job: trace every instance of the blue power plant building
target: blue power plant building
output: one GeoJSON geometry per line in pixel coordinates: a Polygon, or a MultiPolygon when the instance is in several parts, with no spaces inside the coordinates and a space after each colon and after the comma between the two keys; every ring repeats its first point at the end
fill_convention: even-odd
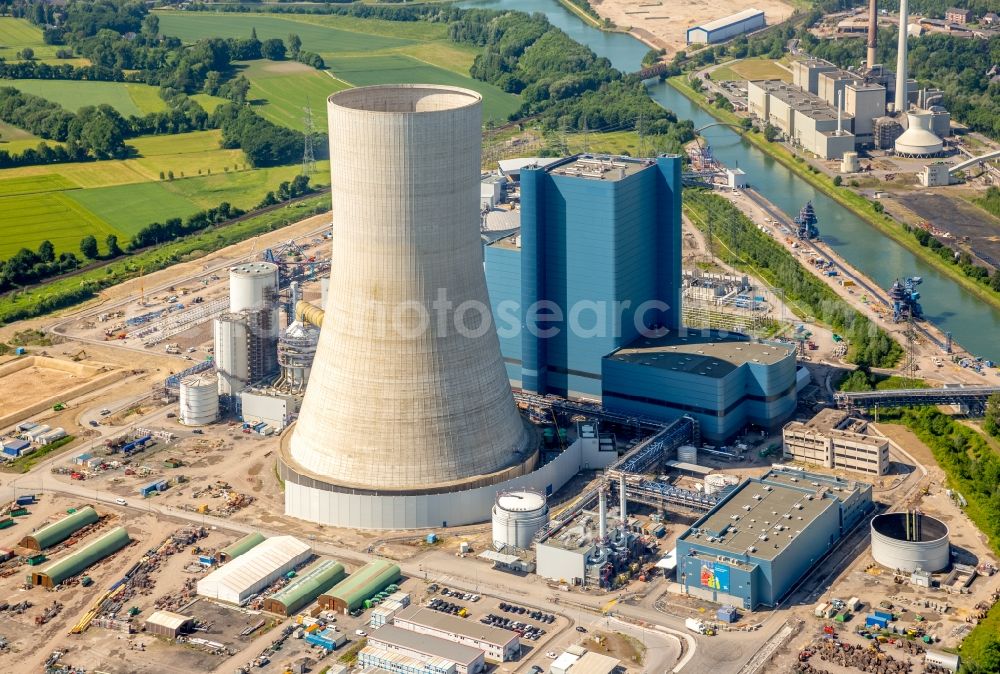
{"type": "Polygon", "coordinates": [[[681,317],[681,158],[672,156],[653,159],[588,155],[578,155],[541,167],[528,165],[520,170],[521,229],[485,246],[487,284],[504,360],[512,385],[529,392],[602,401],[607,409],[669,420],[687,414],[697,418],[704,438],[721,442],[751,423],[773,430],[790,417],[796,405],[796,374],[794,350],[782,345],[754,343],[747,336],[683,329],[681,317]]]}
{"type": "Polygon", "coordinates": [[[872,486],[866,483],[786,468],[774,468],[762,477],[746,480],[677,539],[677,579],[687,593],[710,601],[753,609],[762,606],[774,607],[818,561],[872,509],[872,486]]]}

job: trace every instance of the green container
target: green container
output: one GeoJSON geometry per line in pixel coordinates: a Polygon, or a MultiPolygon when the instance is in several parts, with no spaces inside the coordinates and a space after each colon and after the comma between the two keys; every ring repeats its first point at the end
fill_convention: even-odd
{"type": "Polygon", "coordinates": [[[366,599],[363,604],[365,609],[370,609],[372,606],[372,602],[370,599],[366,599]]]}
{"type": "Polygon", "coordinates": [[[0,521],[0,529],[5,529],[10,527],[16,524],[12,518],[8,517],[0,521]]]}
{"type": "Polygon", "coordinates": [[[75,508],[70,508],[68,509],[67,509],[66,513],[71,515],[77,512],[77,509],[75,508]]]}
{"type": "Polygon", "coordinates": [[[93,580],[88,576],[83,576],[80,581],[82,586],[84,587],[88,587],[93,584],[93,580]]]}
{"type": "Polygon", "coordinates": [[[25,516],[29,515],[29,511],[25,508],[17,508],[19,509],[12,510],[9,514],[13,517],[18,517],[25,516]]]}
{"type": "Polygon", "coordinates": [[[27,562],[29,566],[35,566],[43,563],[47,560],[46,556],[42,554],[38,554],[28,558],[27,562]]]}

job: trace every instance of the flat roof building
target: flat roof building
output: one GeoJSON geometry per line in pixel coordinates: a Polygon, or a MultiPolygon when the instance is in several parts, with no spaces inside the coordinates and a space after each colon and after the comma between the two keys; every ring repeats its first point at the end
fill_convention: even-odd
{"type": "Polygon", "coordinates": [[[689,28],[686,34],[686,40],[688,44],[712,44],[723,42],[739,35],[748,33],[766,27],[765,12],[754,8],[749,8],[737,13],[696,26],[689,28]]]}
{"type": "Polygon", "coordinates": [[[457,674],[457,664],[444,658],[430,658],[416,657],[370,645],[366,645],[358,654],[358,663],[367,673],[370,667],[373,672],[388,672],[392,674],[457,674]]]}
{"type": "Polygon", "coordinates": [[[368,645],[421,659],[440,658],[455,662],[457,674],[477,674],[486,668],[484,650],[427,634],[422,634],[391,625],[385,625],[368,635],[368,645]]]}
{"type": "Polygon", "coordinates": [[[264,589],[280,577],[307,561],[312,555],[311,546],[291,536],[276,536],[266,540],[197,582],[197,595],[239,605],[264,589]]]}
{"type": "Polygon", "coordinates": [[[520,653],[520,642],[517,634],[507,630],[486,625],[418,606],[410,606],[397,613],[393,623],[396,627],[422,634],[433,636],[482,650],[490,660],[501,662],[515,659],[520,653]]]}
{"type": "MultiPolygon", "coordinates": [[[[775,126],[793,143],[823,159],[841,159],[844,152],[855,150],[855,138],[851,130],[854,119],[852,115],[838,110],[820,97],[779,80],[756,80],[748,82],[748,110],[759,119],[775,126]]],[[[820,80],[829,73],[821,73],[820,80]]]]}
{"type": "Polygon", "coordinates": [[[698,419],[702,436],[713,441],[724,441],[750,423],[775,430],[794,413],[797,397],[795,352],[787,345],[749,341],[748,337],[708,330],[700,331],[689,330],[654,338],[642,338],[606,356],[602,361],[603,403],[606,409],[659,418],[677,418],[686,414],[698,419]]]}
{"type": "Polygon", "coordinates": [[[874,476],[882,476],[888,472],[890,464],[888,439],[871,431],[866,420],[850,417],[846,411],[829,408],[820,411],[808,422],[792,421],[783,428],[783,451],[785,458],[825,467],[863,473],[874,476]]]}
{"type": "Polygon", "coordinates": [[[677,539],[677,579],[687,593],[711,601],[752,609],[760,605],[775,606],[791,589],[872,507],[871,485],[808,472],[776,468],[761,477],[746,480],[677,539]]]}

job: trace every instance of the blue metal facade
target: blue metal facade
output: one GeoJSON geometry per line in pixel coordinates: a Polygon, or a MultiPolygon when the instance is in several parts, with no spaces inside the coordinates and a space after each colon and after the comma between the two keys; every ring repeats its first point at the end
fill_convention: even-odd
{"type": "Polygon", "coordinates": [[[829,492],[823,497],[827,506],[772,559],[749,553],[736,553],[700,540],[689,540],[690,528],[677,539],[677,579],[687,591],[721,603],[735,603],[747,609],[754,609],[761,605],[774,607],[813,566],[872,508],[871,485],[863,483],[830,482],[828,476],[798,472],[804,486],[793,486],[784,481],[769,481],[770,472],[759,478],[752,478],[744,482],[707,514],[693,524],[692,529],[701,527],[714,513],[726,508],[739,492],[755,485],[771,484],[775,488],[793,489],[804,494],[813,494],[817,489],[809,484],[814,480],[831,487],[854,488],[854,492],[842,500],[829,492]],[[705,584],[706,567],[714,569],[713,577],[727,579],[720,583],[705,584]]]}
{"type": "Polygon", "coordinates": [[[605,355],[637,338],[640,328],[658,325],[675,328],[680,324],[681,160],[677,157],[661,157],[654,161],[614,158],[631,166],[624,177],[607,179],[559,174],[555,171],[575,161],[575,157],[541,169],[524,169],[521,173],[521,247],[490,245],[486,252],[487,283],[501,340],[501,349],[512,380],[528,391],[597,398],[601,396],[601,360],[605,355]],[[511,322],[502,309],[512,301],[519,303],[520,335],[505,333],[503,328],[511,322]],[[515,258],[520,258],[520,275],[515,272],[515,258]]]}
{"type": "Polygon", "coordinates": [[[796,380],[796,362],[794,353],[789,347],[788,355],[773,365],[749,362],[739,365],[723,375],[716,373],[704,375],[688,371],[668,369],[658,365],[604,358],[602,364],[603,388],[603,405],[610,410],[672,420],[687,414],[698,420],[703,438],[723,443],[750,423],[769,429],[777,428],[793,415],[797,403],[796,380]]]}

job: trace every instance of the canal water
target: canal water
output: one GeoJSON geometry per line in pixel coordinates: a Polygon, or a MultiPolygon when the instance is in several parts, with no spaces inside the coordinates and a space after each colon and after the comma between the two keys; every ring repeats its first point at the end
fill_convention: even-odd
{"type": "MultiPolygon", "coordinates": [[[[816,189],[789,169],[772,159],[727,127],[714,127],[704,130],[703,136],[711,146],[714,156],[726,165],[743,169],[751,185],[789,216],[795,216],[808,199],[812,201],[819,219],[818,225],[823,241],[832,247],[842,258],[883,288],[888,288],[897,277],[918,276],[924,278],[920,290],[925,318],[943,330],[951,332],[956,342],[974,354],[1000,362],[1000,312],[967,293],[962,287],[915,256],[906,249],[816,189]]],[[[590,26],[555,0],[463,0],[459,6],[539,12],[577,41],[587,45],[597,54],[608,58],[617,69],[627,72],[637,71],[648,46],[627,34],[604,32],[590,26]]],[[[691,119],[697,128],[713,123],[714,119],[675,89],[663,82],[649,86],[651,96],[682,119],[691,119]]]]}

